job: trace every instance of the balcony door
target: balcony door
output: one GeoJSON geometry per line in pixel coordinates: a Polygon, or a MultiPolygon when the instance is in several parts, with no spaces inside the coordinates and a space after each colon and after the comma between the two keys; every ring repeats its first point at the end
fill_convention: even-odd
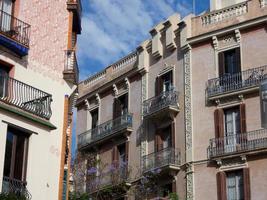
{"type": "Polygon", "coordinates": [[[159,95],[163,92],[167,92],[173,90],[173,72],[171,71],[169,72],[168,72],[162,75],[157,77],[156,80],[155,91],[156,89],[155,93],[157,97],[159,95]]]}
{"type": "Polygon", "coordinates": [[[13,0],[0,0],[1,17],[1,31],[5,32],[10,31],[11,27],[12,17],[11,19],[12,14],[13,4],[13,0]]]}
{"type": "Polygon", "coordinates": [[[233,49],[221,52],[218,54],[219,58],[219,67],[220,85],[224,87],[222,88],[225,90],[230,90],[240,86],[242,78],[241,73],[240,53],[240,47],[233,49]]]}
{"type": "Polygon", "coordinates": [[[224,111],[225,115],[224,120],[225,118],[225,139],[226,137],[225,146],[225,151],[230,152],[235,151],[238,138],[237,139],[237,134],[240,134],[241,130],[240,121],[240,112],[239,107],[235,107],[235,108],[228,109],[224,111]]]}
{"type": "Polygon", "coordinates": [[[91,122],[92,138],[93,138],[97,137],[99,130],[97,128],[99,117],[98,112],[98,108],[90,112],[91,116],[91,122]]]}
{"type": "Polygon", "coordinates": [[[28,145],[28,141],[29,135],[18,129],[12,128],[9,127],[7,132],[6,143],[5,153],[4,170],[4,175],[3,173],[4,179],[2,188],[3,190],[1,191],[8,191],[11,189],[9,188],[14,189],[13,187],[22,187],[22,186],[26,180],[27,163],[28,145]],[[11,184],[13,184],[16,183],[16,186],[11,184]]]}
{"type": "Polygon", "coordinates": [[[0,98],[6,97],[7,96],[8,88],[8,80],[9,70],[8,68],[4,66],[0,66],[0,98]]]}

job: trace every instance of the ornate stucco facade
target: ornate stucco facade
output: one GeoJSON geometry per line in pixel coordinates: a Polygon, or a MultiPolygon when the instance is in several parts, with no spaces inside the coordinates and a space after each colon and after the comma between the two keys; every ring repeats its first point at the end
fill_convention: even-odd
{"type": "Polygon", "coordinates": [[[14,193],[25,196],[32,200],[67,199],[66,187],[70,157],[72,116],[72,109],[76,99],[78,76],[78,68],[76,60],[76,39],[81,30],[80,24],[81,6],[80,1],[76,0],[43,1],[25,0],[1,0],[0,35],[0,106],[0,144],[0,193],[14,193]]]}
{"type": "MultiPolygon", "coordinates": [[[[183,18],[176,14],[155,26],[150,32],[152,36],[137,47],[135,52],[110,65],[101,72],[79,83],[79,96],[77,102],[78,113],[77,124],[78,150],[82,152],[96,153],[105,163],[110,164],[127,160],[127,168],[134,168],[138,175],[130,178],[133,186],[144,175],[149,171],[157,169],[161,170],[159,185],[170,193],[177,193],[182,200],[199,200],[216,199],[220,200],[241,199],[248,200],[252,199],[263,200],[266,195],[265,189],[267,182],[265,169],[266,161],[267,137],[266,130],[261,128],[260,121],[260,109],[259,86],[262,81],[266,79],[267,73],[265,51],[267,47],[266,42],[266,21],[267,13],[265,1],[252,0],[248,1],[211,1],[211,11],[205,12],[198,16],[190,15],[183,18]],[[130,117],[126,119],[127,124],[126,129],[122,124],[125,114],[130,117]],[[123,127],[119,132],[115,125],[118,120],[123,127]],[[97,105],[96,95],[101,103],[97,105]],[[125,147],[125,158],[122,152],[125,147]],[[115,104],[119,101],[119,109],[115,104]]],[[[167,197],[167,193],[158,192],[155,196],[159,195],[167,197]]],[[[135,198],[125,191],[125,198],[135,198]]],[[[86,192],[93,192],[84,186],[86,192]]]]}

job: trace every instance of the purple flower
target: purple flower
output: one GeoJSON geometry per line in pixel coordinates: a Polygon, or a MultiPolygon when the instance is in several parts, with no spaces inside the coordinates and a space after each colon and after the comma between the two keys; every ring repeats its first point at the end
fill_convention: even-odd
{"type": "Polygon", "coordinates": [[[88,174],[93,174],[97,173],[97,168],[96,167],[92,167],[88,170],[88,174]]]}
{"type": "Polygon", "coordinates": [[[112,163],[109,167],[109,172],[112,172],[116,170],[116,168],[112,163]]]}

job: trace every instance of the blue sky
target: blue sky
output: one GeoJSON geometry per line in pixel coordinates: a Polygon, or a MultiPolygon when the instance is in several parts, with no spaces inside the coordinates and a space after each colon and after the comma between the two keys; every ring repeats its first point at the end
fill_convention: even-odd
{"type": "MultiPolygon", "coordinates": [[[[83,11],[82,22],[82,33],[78,39],[78,61],[80,72],[80,80],[83,80],[94,74],[124,56],[135,50],[136,47],[143,41],[148,38],[150,38],[149,31],[152,27],[176,12],[180,13],[182,17],[192,12],[193,10],[193,0],[82,0],[83,11]]],[[[195,10],[197,14],[209,8],[209,0],[195,0],[195,10]]],[[[76,124],[74,124],[73,144],[75,146],[75,130],[76,124]]],[[[73,150],[76,148],[73,145],[73,150]]]]}

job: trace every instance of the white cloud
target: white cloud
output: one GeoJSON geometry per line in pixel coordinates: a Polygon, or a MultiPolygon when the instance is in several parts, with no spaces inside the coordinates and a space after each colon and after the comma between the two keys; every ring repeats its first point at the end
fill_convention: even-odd
{"type": "Polygon", "coordinates": [[[78,51],[79,65],[81,69],[81,79],[84,79],[86,75],[92,74],[92,70],[100,70],[99,67],[104,67],[114,62],[121,57],[128,54],[137,47],[137,45],[150,36],[149,34],[149,30],[160,21],[173,14],[177,9],[183,12],[188,10],[187,5],[183,3],[184,0],[107,0],[84,0],[83,3],[88,3],[85,7],[89,7],[89,10],[84,10],[84,14],[82,20],[82,34],[78,40],[78,51]],[[100,66],[90,66],[89,63],[100,63],[100,66]]]}

